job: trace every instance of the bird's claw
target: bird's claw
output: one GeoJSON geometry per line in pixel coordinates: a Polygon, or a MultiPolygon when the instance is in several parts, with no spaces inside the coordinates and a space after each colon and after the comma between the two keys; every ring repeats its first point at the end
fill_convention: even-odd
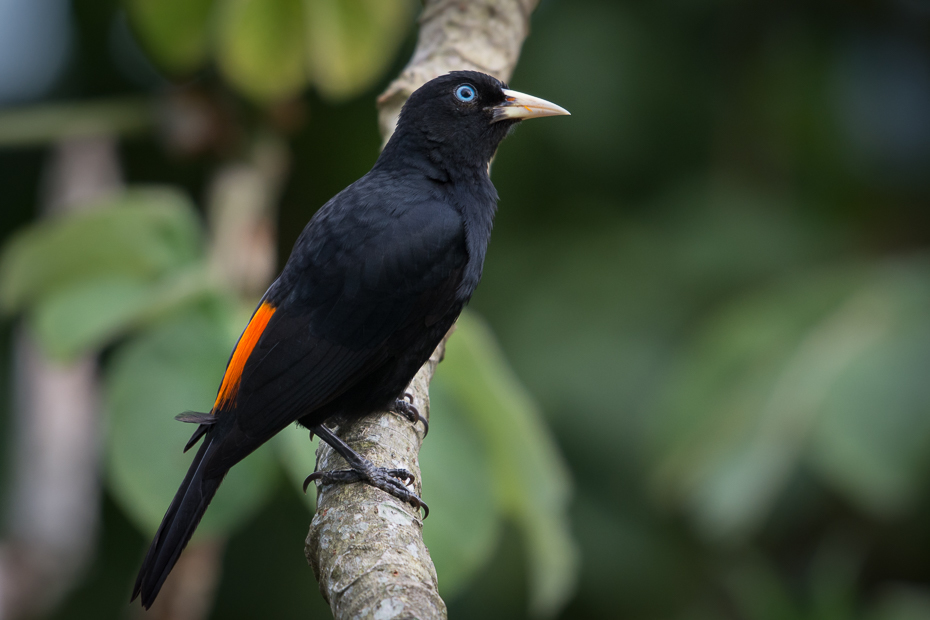
{"type": "Polygon", "coordinates": [[[409,393],[405,393],[404,398],[396,399],[393,410],[397,414],[407,418],[413,425],[418,422],[422,422],[424,429],[424,438],[428,435],[429,429],[429,424],[427,419],[420,413],[418,409],[413,403],[413,396],[409,393]]]}
{"type": "Polygon", "coordinates": [[[429,515],[429,508],[418,496],[407,489],[406,484],[412,483],[415,479],[414,475],[406,469],[373,468],[368,471],[364,472],[353,469],[314,472],[306,478],[303,484],[305,494],[311,482],[318,480],[323,484],[344,484],[356,482],[363,482],[382,490],[398,499],[413,506],[418,510],[424,508],[424,519],[429,515]]]}

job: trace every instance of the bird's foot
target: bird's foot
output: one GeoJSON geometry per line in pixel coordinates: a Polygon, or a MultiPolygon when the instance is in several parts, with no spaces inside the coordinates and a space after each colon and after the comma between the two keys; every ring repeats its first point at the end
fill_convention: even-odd
{"type": "Polygon", "coordinates": [[[325,426],[321,425],[313,428],[313,431],[347,461],[351,469],[315,472],[305,479],[303,487],[305,493],[311,483],[318,480],[323,484],[345,484],[357,482],[363,482],[381,490],[404,502],[424,511],[424,519],[429,515],[429,507],[417,495],[409,490],[405,485],[414,482],[414,475],[406,469],[396,469],[376,467],[367,459],[357,453],[325,426]]]}
{"type": "Polygon", "coordinates": [[[306,478],[304,485],[305,492],[312,482],[318,480],[323,484],[345,484],[357,482],[362,482],[379,489],[395,497],[405,503],[411,504],[415,509],[424,509],[424,519],[429,515],[429,508],[426,503],[406,487],[405,482],[412,483],[415,477],[408,471],[404,469],[391,469],[372,466],[364,471],[353,469],[315,472],[306,478]]]}
{"type": "Polygon", "coordinates": [[[368,470],[362,472],[352,469],[315,472],[306,478],[303,485],[305,493],[311,482],[318,480],[323,484],[345,484],[357,482],[367,482],[371,479],[386,477],[392,486],[396,486],[398,482],[402,486],[413,482],[414,476],[405,469],[378,468],[373,466],[368,470]]]}
{"type": "Polygon", "coordinates": [[[406,418],[414,425],[418,422],[422,422],[424,429],[424,438],[428,435],[429,427],[428,420],[420,413],[418,409],[413,403],[413,396],[409,393],[405,393],[404,397],[396,400],[394,405],[393,412],[406,418]]]}

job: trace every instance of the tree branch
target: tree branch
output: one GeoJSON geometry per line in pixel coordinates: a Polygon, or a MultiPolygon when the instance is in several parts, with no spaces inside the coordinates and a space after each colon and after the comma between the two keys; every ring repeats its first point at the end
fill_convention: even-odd
{"type": "MultiPolygon", "coordinates": [[[[416,617],[422,619],[446,619],[446,608],[438,592],[438,577],[422,537],[422,521],[414,508],[366,484],[318,486],[318,506],[306,542],[305,552],[336,619],[416,617]]],[[[539,0],[425,0],[416,50],[406,68],[378,99],[379,122],[385,143],[393,131],[399,111],[407,97],[424,82],[453,70],[472,69],[488,73],[507,81],[515,68],[523,42],[529,32],[529,17],[539,0]]],[[[414,492],[421,494],[418,454],[422,441],[422,428],[393,413],[383,412],[341,424],[335,432],[375,465],[406,469],[415,475],[414,492]]],[[[407,389],[420,413],[429,419],[428,386],[445,349],[445,339],[407,389]]],[[[317,452],[317,471],[347,468],[345,462],[322,441],[317,452]]]]}
{"type": "MultiPolygon", "coordinates": [[[[318,492],[318,507],[309,532],[305,551],[335,618],[390,618],[415,616],[424,620],[446,618],[446,608],[438,593],[437,575],[422,537],[422,522],[418,513],[410,506],[367,484],[322,486],[318,492]]],[[[340,427],[336,432],[364,456],[377,465],[408,469],[415,477],[415,492],[421,493],[419,464],[417,457],[422,441],[422,425],[415,426],[401,416],[385,413],[368,416],[340,427]]],[[[409,389],[415,406],[428,420],[429,412],[428,385],[444,351],[444,341],[416,376],[409,389]]],[[[326,444],[321,442],[317,455],[317,470],[345,469],[348,465],[326,444]]]]}

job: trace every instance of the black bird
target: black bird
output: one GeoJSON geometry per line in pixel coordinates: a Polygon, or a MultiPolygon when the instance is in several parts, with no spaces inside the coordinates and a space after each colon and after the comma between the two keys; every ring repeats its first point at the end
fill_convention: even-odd
{"type": "Polygon", "coordinates": [[[569,113],[552,103],[511,90],[492,76],[470,71],[458,71],[431,80],[412,94],[403,108],[395,131],[371,171],[323,205],[303,230],[280,276],[267,290],[232,353],[210,414],[181,414],[181,420],[200,424],[184,450],[204,439],[149,548],[136,581],[131,600],[141,595],[142,606],[150,607],[229,469],[295,420],[316,433],[346,459],[352,470],[312,474],[310,478],[329,483],[364,481],[418,507],[426,507],[402,482],[412,477],[407,471],[376,468],[322,425],[331,415],[361,416],[375,411],[393,409],[416,421],[419,414],[401,398],[408,384],[452,325],[479,283],[498,198],[489,176],[489,162],[508,131],[522,119],[569,113]]]}

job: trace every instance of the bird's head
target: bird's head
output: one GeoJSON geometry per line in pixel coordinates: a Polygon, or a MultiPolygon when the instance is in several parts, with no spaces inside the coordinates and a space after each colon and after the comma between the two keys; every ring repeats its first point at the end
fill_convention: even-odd
{"type": "Polygon", "coordinates": [[[389,143],[404,144],[403,148],[427,154],[432,164],[449,169],[474,168],[486,168],[497,147],[514,125],[525,119],[557,115],[569,115],[568,111],[547,101],[508,89],[504,83],[489,75],[473,71],[455,71],[429,81],[412,94],[402,109],[394,135],[389,143]]]}

